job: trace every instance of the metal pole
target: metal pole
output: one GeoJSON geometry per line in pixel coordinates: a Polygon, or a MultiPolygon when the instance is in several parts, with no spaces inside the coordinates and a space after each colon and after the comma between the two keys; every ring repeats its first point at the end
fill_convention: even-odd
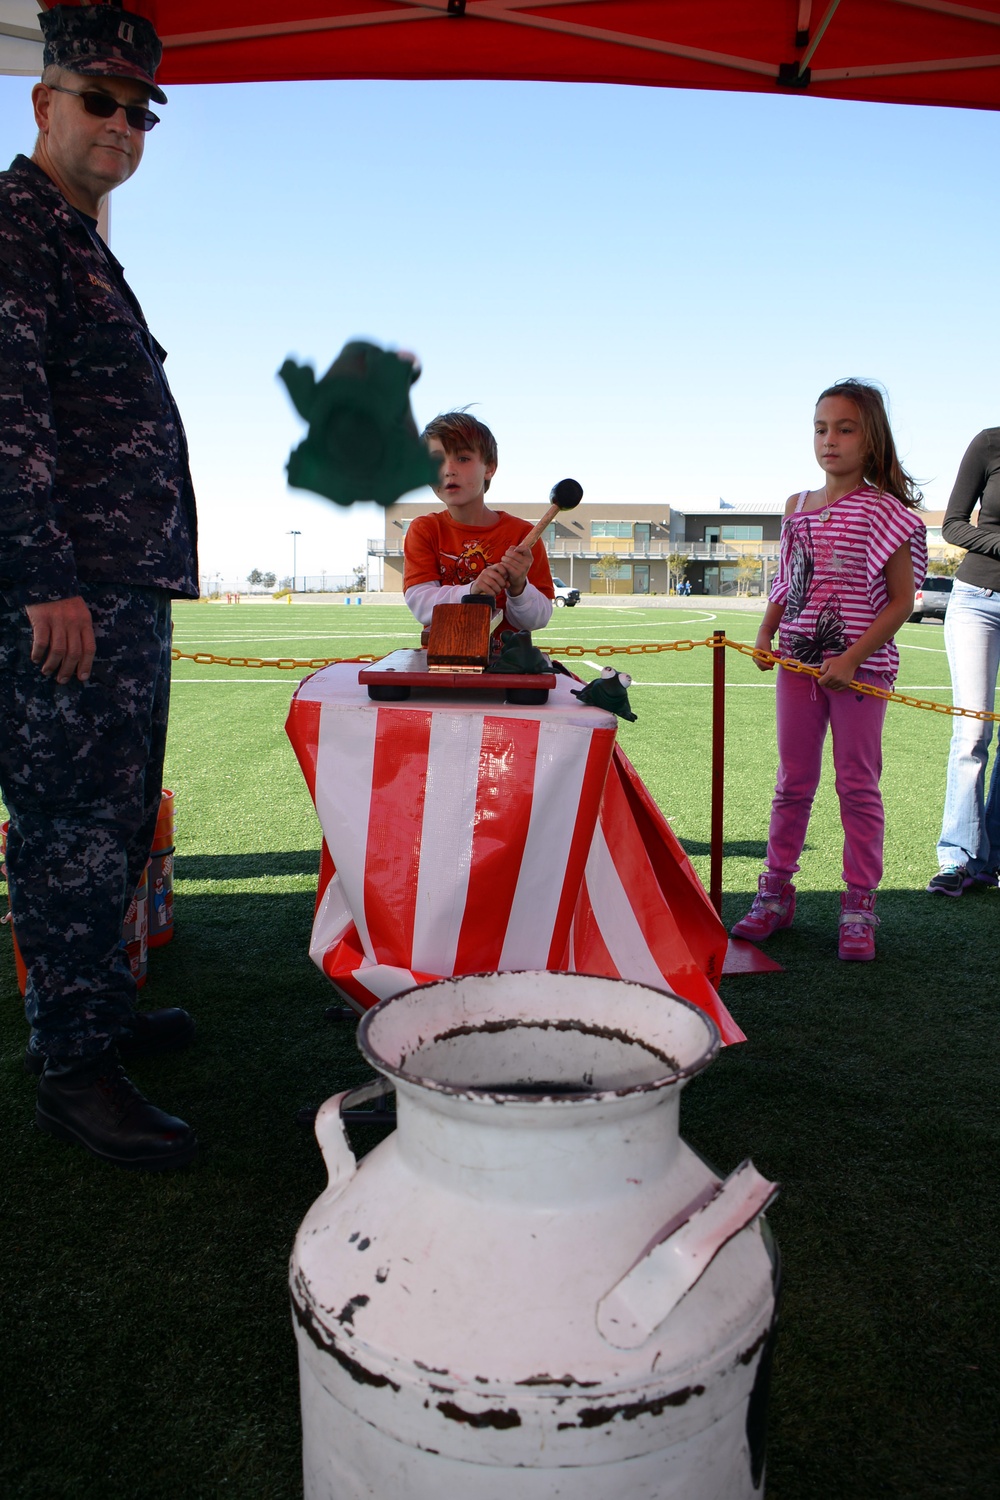
{"type": "Polygon", "coordinates": [[[293,570],[291,591],[293,594],[296,590],[297,556],[296,550],[297,542],[297,537],[302,533],[298,530],[291,530],[288,534],[292,536],[293,540],[293,570]]]}
{"type": "Polygon", "coordinates": [[[713,632],[712,695],[712,764],[710,854],[710,900],[717,913],[721,916],[722,906],[722,875],[723,853],[725,726],[725,631],[713,632]]]}

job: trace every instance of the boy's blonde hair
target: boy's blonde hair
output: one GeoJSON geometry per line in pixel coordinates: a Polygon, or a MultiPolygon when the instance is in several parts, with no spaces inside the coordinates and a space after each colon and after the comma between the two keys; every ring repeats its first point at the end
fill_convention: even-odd
{"type": "MultiPolygon", "coordinates": [[[[426,443],[432,438],[438,439],[446,454],[451,455],[462,449],[477,453],[486,467],[495,469],[498,462],[497,443],[490,429],[463,409],[440,414],[427,424],[422,434],[422,440],[426,443]]],[[[491,480],[487,477],[484,488],[488,491],[491,480]]]]}

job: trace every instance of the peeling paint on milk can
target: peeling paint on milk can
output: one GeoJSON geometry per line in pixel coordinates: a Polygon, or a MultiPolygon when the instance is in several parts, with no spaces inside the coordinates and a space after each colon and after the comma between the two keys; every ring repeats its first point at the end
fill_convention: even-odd
{"type": "Polygon", "coordinates": [[[775,1314],[776,1252],[760,1212],[777,1191],[747,1162],[723,1182],[679,1138],[680,1088],[714,1058],[719,1034],[702,1012],[674,996],[623,981],[553,973],[508,973],[443,980],[383,1002],[365,1015],[358,1035],[363,1052],[388,1080],[360,1092],[397,1089],[398,1129],[358,1165],[343,1133],[340,1095],[324,1104],[315,1123],[330,1182],[301,1225],[291,1260],[291,1293],[299,1352],[306,1500],[438,1500],[458,1494],[471,1500],[754,1500],[762,1495],[764,1410],[775,1314]]]}

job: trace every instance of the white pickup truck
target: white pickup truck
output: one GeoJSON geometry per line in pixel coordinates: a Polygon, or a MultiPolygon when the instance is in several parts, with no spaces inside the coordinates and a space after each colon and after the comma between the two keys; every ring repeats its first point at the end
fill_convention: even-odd
{"type": "Polygon", "coordinates": [[[579,591],[566,585],[562,579],[553,576],[554,596],[554,604],[558,607],[572,607],[579,603],[580,596],[579,591]]]}

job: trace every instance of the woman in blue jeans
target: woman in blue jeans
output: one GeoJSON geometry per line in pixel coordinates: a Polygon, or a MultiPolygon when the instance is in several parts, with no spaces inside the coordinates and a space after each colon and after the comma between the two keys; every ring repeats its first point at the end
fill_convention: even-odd
{"type": "MultiPolygon", "coordinates": [[[[955,706],[993,712],[1000,659],[1000,427],[982,431],[971,443],[963,459],[941,528],[945,542],[968,550],[958,570],[946,615],[944,631],[955,706]],[[979,513],[975,526],[969,519],[978,503],[979,513]]],[[[928,884],[927,891],[957,897],[973,886],[997,886],[1000,867],[1000,780],[996,753],[988,792],[985,796],[987,758],[994,727],[992,722],[956,717],[950,749],[943,823],[937,850],[940,869],[928,884]]]]}

